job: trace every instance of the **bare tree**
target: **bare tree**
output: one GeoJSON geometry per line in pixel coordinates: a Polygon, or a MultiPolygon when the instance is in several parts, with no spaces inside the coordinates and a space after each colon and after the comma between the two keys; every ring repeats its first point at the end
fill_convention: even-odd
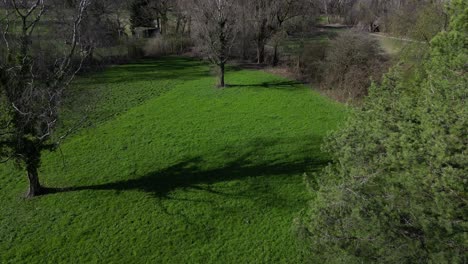
{"type": "Polygon", "coordinates": [[[295,0],[253,0],[248,2],[248,9],[250,12],[257,50],[257,63],[264,63],[265,59],[265,46],[272,37],[280,31],[285,22],[302,14],[307,9],[309,1],[295,0]]]}
{"type": "Polygon", "coordinates": [[[190,4],[190,0],[177,0],[176,2],[175,0],[175,5],[173,11],[174,11],[174,15],[176,18],[176,22],[175,33],[178,34],[184,34],[186,33],[190,35],[191,33],[191,20],[192,14],[191,10],[187,9],[187,6],[191,5],[190,4]]]}
{"type": "Polygon", "coordinates": [[[52,39],[48,36],[41,36],[35,33],[42,25],[45,14],[52,9],[57,7],[46,0],[3,0],[6,7],[4,15],[0,21],[2,40],[6,48],[2,50],[0,65],[0,132],[0,162],[5,162],[11,160],[26,170],[29,181],[29,188],[28,197],[33,197],[45,193],[47,189],[42,187],[39,180],[38,170],[41,162],[41,155],[44,150],[54,150],[67,135],[63,135],[52,140],[52,136],[59,117],[59,108],[63,91],[70,83],[79,70],[87,52],[83,50],[80,44],[81,27],[85,11],[90,4],[90,0],[78,0],[73,8],[74,12],[72,18],[68,20],[68,25],[63,24],[59,25],[67,36],[66,39],[52,39]],[[54,48],[54,45],[61,45],[60,49],[54,48]]]}
{"type": "Polygon", "coordinates": [[[83,22],[81,26],[82,27],[81,42],[89,51],[88,61],[94,63],[94,48],[109,48],[118,45],[122,35],[125,35],[125,29],[122,23],[121,18],[122,14],[119,13],[122,8],[122,4],[120,1],[112,0],[100,0],[91,2],[84,15],[86,19],[83,22]]]}
{"type": "Polygon", "coordinates": [[[175,5],[175,1],[171,0],[152,0],[152,7],[156,13],[157,15],[157,19],[160,29],[160,33],[163,34],[167,33],[169,28],[168,23],[168,14],[173,8],[174,3],[175,5]]]}
{"type": "Polygon", "coordinates": [[[197,36],[211,62],[218,67],[219,87],[225,87],[225,81],[224,77],[225,73],[225,65],[229,58],[231,49],[237,33],[237,5],[236,1],[228,0],[193,0],[194,13],[196,17],[197,28],[198,32],[197,36]]]}

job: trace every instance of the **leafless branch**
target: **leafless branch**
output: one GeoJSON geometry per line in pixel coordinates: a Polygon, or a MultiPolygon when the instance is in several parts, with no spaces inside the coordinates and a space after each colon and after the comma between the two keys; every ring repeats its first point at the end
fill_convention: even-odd
{"type": "Polygon", "coordinates": [[[89,118],[86,116],[85,116],[71,128],[63,135],[61,136],[55,144],[57,146],[59,146],[63,141],[64,140],[80,127],[84,124],[83,123],[89,118]]]}
{"type": "MultiPolygon", "coordinates": [[[[72,36],[71,35],[72,42],[71,46],[67,55],[59,67],[56,75],[56,79],[60,82],[62,81],[65,74],[67,73],[76,50],[79,40],[80,35],[79,34],[80,26],[82,22],[85,10],[86,10],[90,3],[90,0],[81,0],[79,5],[77,14],[73,23],[72,36]]],[[[75,76],[73,74],[70,80],[75,76]]],[[[70,81],[65,82],[69,83],[70,81]]],[[[79,68],[81,68],[81,64],[80,66],[79,68]]]]}
{"type": "Polygon", "coordinates": [[[8,59],[10,52],[10,44],[8,38],[10,27],[10,22],[11,24],[10,18],[11,14],[12,14],[9,9],[5,9],[5,16],[4,21],[5,25],[3,29],[2,30],[2,38],[5,44],[6,50],[6,56],[8,59]]]}
{"type": "Polygon", "coordinates": [[[27,116],[33,114],[29,112],[29,113],[21,111],[15,104],[16,103],[12,103],[12,106],[14,110],[15,110],[20,114],[24,116],[27,116]]]}

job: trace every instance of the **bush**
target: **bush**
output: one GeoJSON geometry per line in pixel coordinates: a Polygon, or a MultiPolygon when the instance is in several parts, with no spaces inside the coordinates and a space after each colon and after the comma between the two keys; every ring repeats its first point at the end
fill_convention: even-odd
{"type": "Polygon", "coordinates": [[[327,49],[325,59],[322,66],[321,86],[323,89],[334,90],[339,92],[345,94],[347,98],[355,99],[364,97],[367,93],[368,88],[371,83],[371,79],[379,81],[384,72],[388,69],[387,60],[377,40],[360,33],[349,31],[341,34],[331,42],[329,48],[327,49]]]}
{"type": "Polygon", "coordinates": [[[178,55],[187,52],[193,44],[190,38],[184,36],[174,35],[164,35],[149,40],[144,47],[144,52],[145,56],[151,56],[153,57],[171,55],[178,55]]]}
{"type": "Polygon", "coordinates": [[[303,51],[299,54],[298,58],[298,62],[297,69],[302,79],[310,82],[319,83],[323,79],[324,73],[324,61],[326,57],[328,46],[326,43],[308,43],[304,45],[303,51]]]}
{"type": "Polygon", "coordinates": [[[364,34],[352,31],[347,31],[336,36],[333,40],[318,42],[316,41],[304,43],[302,49],[289,64],[289,68],[296,74],[299,79],[316,84],[327,94],[337,100],[357,102],[367,95],[371,81],[380,82],[384,73],[388,70],[390,63],[389,59],[380,48],[380,43],[375,39],[364,34]]]}
{"type": "Polygon", "coordinates": [[[344,128],[329,137],[324,149],[333,155],[335,161],[317,179],[319,187],[315,189],[316,196],[305,219],[307,242],[321,262],[338,263],[466,263],[468,246],[466,231],[468,227],[467,181],[468,169],[468,144],[467,131],[468,110],[466,103],[468,88],[467,66],[468,56],[468,2],[460,0],[452,0],[452,15],[450,32],[441,33],[432,40],[430,55],[419,69],[414,70],[410,79],[405,69],[397,66],[385,78],[382,84],[373,86],[362,110],[355,111],[354,116],[344,128]]]}

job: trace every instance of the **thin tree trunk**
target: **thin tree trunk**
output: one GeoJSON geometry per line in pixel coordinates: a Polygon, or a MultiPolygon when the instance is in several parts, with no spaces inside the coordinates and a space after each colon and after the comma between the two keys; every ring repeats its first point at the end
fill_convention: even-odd
{"type": "Polygon", "coordinates": [[[246,12],[245,7],[243,4],[242,21],[241,19],[242,27],[242,56],[243,60],[247,60],[247,53],[248,45],[247,34],[246,19],[245,14],[246,12]]]}
{"type": "Polygon", "coordinates": [[[185,34],[187,25],[187,20],[185,17],[182,21],[181,32],[183,34],[185,34]]]}
{"type": "Polygon", "coordinates": [[[94,47],[92,46],[88,47],[87,47],[89,51],[88,56],[88,60],[91,66],[92,64],[93,66],[94,60],[94,47]]]}
{"type": "Polygon", "coordinates": [[[38,174],[37,168],[34,166],[28,166],[27,169],[27,173],[29,181],[29,190],[27,196],[28,197],[34,197],[40,195],[42,191],[42,187],[41,187],[39,179],[38,174]]]}
{"type": "Polygon", "coordinates": [[[225,87],[225,64],[223,63],[222,62],[219,66],[219,83],[218,87],[223,88],[225,87]]]}
{"type": "Polygon", "coordinates": [[[273,66],[277,66],[279,61],[278,54],[278,43],[275,43],[274,46],[274,55],[272,64],[273,66]]]}
{"type": "Polygon", "coordinates": [[[166,27],[167,27],[168,23],[168,21],[167,14],[162,14],[161,17],[160,33],[162,34],[166,34],[168,30],[166,27]]]}
{"type": "Polygon", "coordinates": [[[181,18],[179,17],[177,17],[176,27],[175,32],[177,35],[179,32],[179,30],[181,22],[181,18]]]}
{"type": "Polygon", "coordinates": [[[188,27],[187,32],[189,37],[191,37],[192,22],[192,18],[190,17],[189,16],[188,23],[188,27]]]}
{"type": "Polygon", "coordinates": [[[268,19],[264,18],[260,27],[259,30],[257,38],[257,63],[259,64],[264,63],[265,57],[265,52],[266,36],[266,32],[267,20],[268,19]]]}
{"type": "Polygon", "coordinates": [[[257,41],[257,63],[260,64],[264,62],[265,54],[265,47],[262,41],[257,41]]]}

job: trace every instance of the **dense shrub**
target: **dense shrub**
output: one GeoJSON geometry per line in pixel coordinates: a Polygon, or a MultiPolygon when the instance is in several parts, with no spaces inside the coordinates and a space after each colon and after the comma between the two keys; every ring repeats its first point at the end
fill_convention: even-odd
{"type": "Polygon", "coordinates": [[[305,220],[306,236],[315,255],[330,263],[466,263],[468,246],[466,231],[468,227],[467,181],[468,169],[468,137],[468,109],[465,104],[468,93],[467,63],[468,59],[468,2],[461,0],[452,0],[450,32],[439,33],[432,41],[430,55],[418,70],[414,70],[411,79],[400,66],[395,67],[385,78],[382,84],[373,86],[362,110],[356,111],[354,116],[342,130],[330,136],[324,148],[334,156],[334,162],[317,179],[316,197],[305,220]]]}
{"type": "Polygon", "coordinates": [[[298,61],[296,65],[291,65],[291,67],[296,67],[300,78],[306,81],[315,83],[319,83],[323,79],[324,75],[324,60],[325,60],[328,47],[327,43],[318,42],[320,43],[313,42],[305,44],[303,49],[298,57],[298,61]]]}
{"type": "Polygon", "coordinates": [[[184,36],[176,35],[164,35],[159,37],[150,39],[148,41],[144,47],[144,52],[145,56],[157,56],[174,55],[181,54],[188,51],[193,44],[190,38],[184,36]]]}
{"type": "Polygon", "coordinates": [[[335,36],[330,40],[307,42],[302,43],[299,51],[290,58],[287,64],[291,72],[295,74],[297,78],[303,81],[310,82],[320,87],[323,92],[339,101],[356,103],[366,96],[372,80],[378,83],[380,82],[384,73],[387,72],[391,64],[388,56],[380,49],[380,44],[376,39],[355,31],[346,31],[335,36]]]}
{"type": "Polygon", "coordinates": [[[322,67],[321,86],[324,89],[334,90],[343,93],[348,99],[361,98],[366,95],[372,79],[376,80],[380,80],[382,75],[387,69],[387,60],[383,53],[377,40],[356,32],[348,31],[341,34],[331,42],[329,47],[326,52],[322,67]]]}

